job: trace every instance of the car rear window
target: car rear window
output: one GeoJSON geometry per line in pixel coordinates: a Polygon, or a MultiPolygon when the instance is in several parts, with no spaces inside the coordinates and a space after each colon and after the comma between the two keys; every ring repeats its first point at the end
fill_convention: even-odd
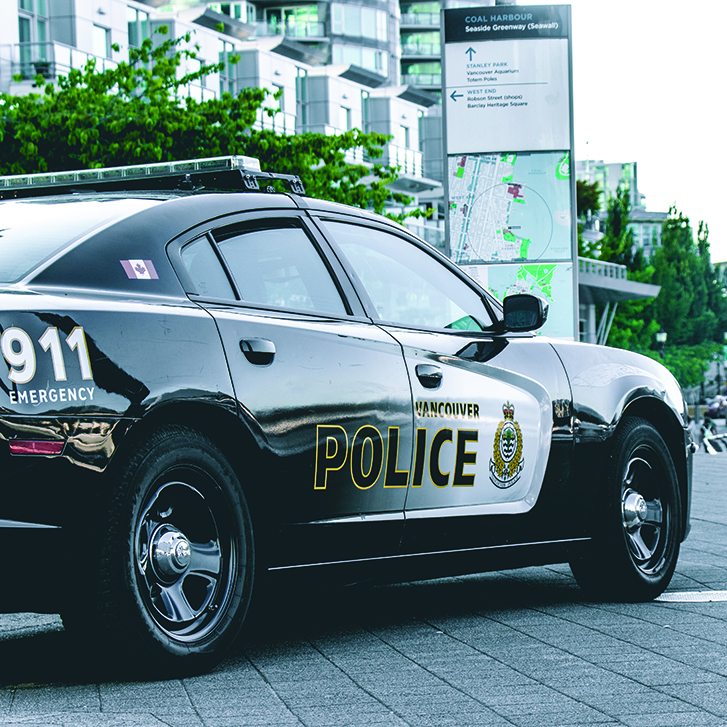
{"type": "Polygon", "coordinates": [[[42,198],[15,200],[0,202],[0,283],[14,283],[26,276],[29,272],[64,248],[88,233],[107,224],[157,204],[159,200],[137,199],[105,199],[71,198],[57,199],[42,198]]]}

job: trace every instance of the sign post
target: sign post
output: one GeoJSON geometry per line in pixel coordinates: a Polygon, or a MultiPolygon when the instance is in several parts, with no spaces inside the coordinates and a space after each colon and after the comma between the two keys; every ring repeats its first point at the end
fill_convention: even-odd
{"type": "Polygon", "coordinates": [[[575,222],[575,180],[570,168],[573,154],[572,72],[570,6],[498,6],[443,10],[444,117],[447,164],[445,191],[448,206],[447,223],[450,256],[500,299],[513,292],[533,292],[549,300],[549,320],[543,330],[549,336],[576,339],[578,329],[577,270],[577,232],[575,222]]]}

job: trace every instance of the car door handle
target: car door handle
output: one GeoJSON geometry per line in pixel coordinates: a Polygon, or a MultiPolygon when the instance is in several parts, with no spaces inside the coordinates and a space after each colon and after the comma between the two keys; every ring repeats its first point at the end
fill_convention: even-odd
{"type": "Polygon", "coordinates": [[[240,340],[240,348],[248,361],[255,365],[267,365],[272,362],[276,352],[275,344],[271,340],[256,338],[244,339],[240,340]]]}
{"type": "Polygon", "coordinates": [[[438,388],[441,383],[442,377],[443,376],[441,368],[437,366],[429,364],[420,364],[416,366],[416,375],[422,385],[426,388],[438,388]]]}

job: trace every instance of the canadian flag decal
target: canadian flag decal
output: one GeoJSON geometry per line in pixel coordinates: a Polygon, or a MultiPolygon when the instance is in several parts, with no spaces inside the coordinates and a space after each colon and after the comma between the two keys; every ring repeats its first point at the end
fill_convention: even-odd
{"type": "Polygon", "coordinates": [[[129,279],[160,279],[151,260],[136,260],[121,260],[120,262],[124,269],[129,279]]]}

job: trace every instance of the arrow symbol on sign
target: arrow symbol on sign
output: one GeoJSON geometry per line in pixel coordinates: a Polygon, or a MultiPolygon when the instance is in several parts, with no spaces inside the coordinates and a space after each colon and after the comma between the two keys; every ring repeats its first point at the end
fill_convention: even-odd
{"type": "Polygon", "coordinates": [[[464,97],[462,96],[465,94],[457,94],[456,90],[454,90],[450,96],[451,99],[456,102],[458,98],[464,97]]]}
{"type": "Polygon", "coordinates": [[[465,54],[469,54],[469,60],[472,61],[472,58],[473,54],[476,54],[476,50],[471,47],[465,51],[465,54]]]}

